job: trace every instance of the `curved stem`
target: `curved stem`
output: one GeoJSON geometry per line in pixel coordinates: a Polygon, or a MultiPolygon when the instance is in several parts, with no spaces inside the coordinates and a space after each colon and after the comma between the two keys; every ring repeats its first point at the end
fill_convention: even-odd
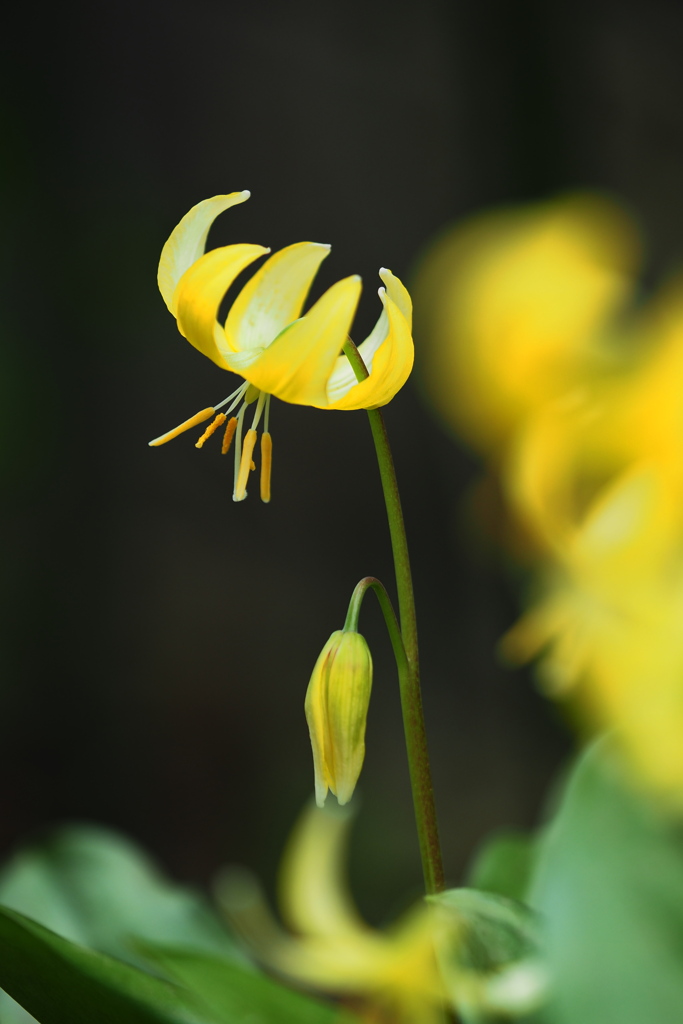
{"type": "Polygon", "coordinates": [[[407,671],[408,661],[399,624],[389,595],[381,581],[374,577],[365,577],[356,585],[350,601],[346,619],[343,629],[358,631],[358,621],[362,602],[368,590],[373,590],[376,595],[385,620],[398,670],[399,678],[407,671]]]}
{"type": "MultiPolygon", "coordinates": [[[[421,695],[416,612],[408,547],[397,479],[387,432],[382,413],[377,410],[367,410],[376,451],[387,513],[396,577],[401,634],[406,657],[406,668],[399,672],[400,691],[404,729],[414,808],[426,891],[430,894],[444,890],[444,875],[421,695]]],[[[369,376],[361,355],[350,339],[343,348],[359,381],[369,376]]]]}

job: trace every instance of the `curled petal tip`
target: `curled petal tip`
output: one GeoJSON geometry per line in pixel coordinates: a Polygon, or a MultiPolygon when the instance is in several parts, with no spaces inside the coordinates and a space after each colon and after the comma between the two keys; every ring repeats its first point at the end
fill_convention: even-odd
{"type": "Polygon", "coordinates": [[[250,190],[242,190],[241,194],[244,198],[245,200],[249,198],[250,198],[251,194],[250,190]]]}

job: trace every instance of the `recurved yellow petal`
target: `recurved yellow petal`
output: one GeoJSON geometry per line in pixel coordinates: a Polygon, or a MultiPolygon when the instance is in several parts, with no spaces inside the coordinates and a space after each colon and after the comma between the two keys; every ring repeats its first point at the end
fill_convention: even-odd
{"type": "Polygon", "coordinates": [[[231,307],[225,326],[225,331],[228,345],[234,351],[268,347],[281,331],[299,317],[312,282],[322,262],[329,253],[331,247],[322,244],[303,242],[291,245],[273,254],[246,284],[231,307]]]}
{"type": "Polygon", "coordinates": [[[349,813],[336,807],[321,809],[311,806],[298,823],[289,840],[280,870],[279,888],[281,908],[286,922],[293,930],[302,934],[336,937],[354,936],[367,930],[351,900],[346,883],[344,866],[347,850],[349,827],[352,817],[349,813]]]}
{"type": "MultiPolygon", "coordinates": [[[[224,353],[225,365],[239,373],[261,390],[293,404],[303,404],[321,408],[328,408],[326,384],[347,337],[360,295],[361,285],[359,276],[353,276],[336,283],[319,299],[303,318],[296,321],[284,330],[271,345],[251,361],[247,358],[251,353],[224,353]]],[[[251,350],[255,357],[258,350],[251,350]]]]}
{"type": "Polygon", "coordinates": [[[194,347],[224,369],[231,369],[224,357],[223,351],[226,347],[223,329],[216,320],[220,304],[227,290],[239,274],[251,263],[269,250],[257,245],[237,244],[213,250],[196,260],[181,278],[175,293],[178,327],[180,331],[194,347]]]}
{"type": "Polygon", "coordinates": [[[182,219],[173,231],[162,249],[158,272],[158,285],[163,298],[170,311],[175,315],[177,306],[174,294],[181,277],[190,266],[203,255],[209,230],[216,217],[222,212],[235,205],[243,202],[251,196],[247,190],[224,195],[219,195],[203,201],[193,207],[182,219]]]}
{"type": "Polygon", "coordinates": [[[370,373],[370,378],[358,383],[345,355],[339,359],[328,382],[327,391],[330,409],[347,410],[379,407],[388,403],[405,383],[412,369],[414,358],[414,347],[411,333],[412,305],[407,291],[398,278],[383,268],[380,274],[387,287],[379,292],[384,308],[374,329],[365,341],[358,348],[370,373]]]}

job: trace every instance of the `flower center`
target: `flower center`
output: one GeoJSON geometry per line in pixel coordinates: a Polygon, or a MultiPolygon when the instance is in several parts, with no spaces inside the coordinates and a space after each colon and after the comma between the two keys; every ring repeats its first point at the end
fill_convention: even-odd
{"type": "Polygon", "coordinates": [[[170,431],[149,442],[150,446],[157,447],[173,439],[182,433],[214,417],[194,446],[199,449],[227,421],[223,437],[221,452],[227,455],[234,441],[234,480],[233,501],[241,501],[247,497],[247,485],[250,473],[256,469],[253,457],[258,435],[257,428],[263,416],[264,426],[261,438],[260,496],[263,502],[269,503],[271,495],[272,439],[269,431],[269,417],[271,396],[245,381],[240,387],[217,405],[202,410],[170,431]],[[256,406],[251,426],[243,437],[244,423],[248,407],[255,402],[256,406]],[[217,411],[227,405],[225,412],[217,411]],[[236,409],[236,415],[229,416],[236,409]]]}

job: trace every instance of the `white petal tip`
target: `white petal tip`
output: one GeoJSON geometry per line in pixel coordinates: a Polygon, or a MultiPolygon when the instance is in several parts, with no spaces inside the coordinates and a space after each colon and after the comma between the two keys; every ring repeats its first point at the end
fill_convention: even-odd
{"type": "Polygon", "coordinates": [[[251,194],[250,190],[244,190],[240,193],[245,200],[250,198],[251,194]]]}
{"type": "Polygon", "coordinates": [[[378,289],[378,294],[381,300],[386,293],[386,289],[383,286],[378,289]]]}
{"type": "Polygon", "coordinates": [[[379,270],[379,275],[381,276],[388,273],[392,273],[389,269],[385,267],[381,267],[379,270]]]}

